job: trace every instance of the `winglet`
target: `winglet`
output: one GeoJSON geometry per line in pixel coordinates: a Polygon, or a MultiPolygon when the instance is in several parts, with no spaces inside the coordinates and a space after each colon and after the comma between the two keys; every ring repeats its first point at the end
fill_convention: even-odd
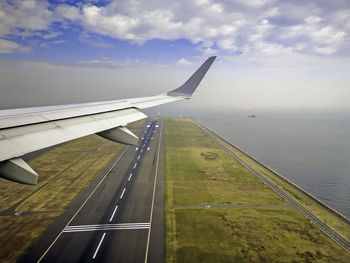
{"type": "Polygon", "coordinates": [[[184,84],[178,88],[167,93],[168,95],[173,96],[181,96],[190,97],[198,86],[201,81],[216,58],[216,56],[212,56],[207,59],[201,66],[184,84]]]}

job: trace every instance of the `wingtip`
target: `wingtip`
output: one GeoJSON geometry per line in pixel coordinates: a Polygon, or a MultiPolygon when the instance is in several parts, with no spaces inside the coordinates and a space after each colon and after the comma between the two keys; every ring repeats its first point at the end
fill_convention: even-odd
{"type": "Polygon", "coordinates": [[[173,96],[177,96],[190,97],[196,89],[203,78],[206,74],[209,69],[216,58],[218,56],[210,56],[197,70],[183,85],[178,88],[167,93],[169,95],[173,96]]]}

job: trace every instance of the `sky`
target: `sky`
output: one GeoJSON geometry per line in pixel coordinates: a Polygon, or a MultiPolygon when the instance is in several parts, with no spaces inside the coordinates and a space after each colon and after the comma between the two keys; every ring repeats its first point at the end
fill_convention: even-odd
{"type": "Polygon", "coordinates": [[[234,109],[257,111],[262,109],[283,110],[350,110],[350,0],[296,0],[292,1],[272,0],[195,0],[159,1],[117,0],[91,1],[0,0],[0,108],[62,104],[117,99],[157,94],[176,88],[184,82],[207,57],[214,55],[218,57],[190,103],[181,103],[179,107],[191,107],[207,109],[234,109]]]}

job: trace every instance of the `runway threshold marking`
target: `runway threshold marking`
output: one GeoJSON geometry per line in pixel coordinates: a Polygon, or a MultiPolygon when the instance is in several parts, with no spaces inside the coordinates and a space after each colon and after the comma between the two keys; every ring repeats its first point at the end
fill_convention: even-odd
{"type": "Polygon", "coordinates": [[[118,224],[108,224],[90,225],[86,225],[68,226],[65,228],[64,233],[84,232],[99,231],[121,230],[128,230],[149,229],[150,225],[150,223],[122,223],[118,224]]]}
{"type": "MultiPolygon", "coordinates": [[[[152,199],[151,211],[150,218],[150,225],[148,230],[147,245],[145,255],[145,261],[143,262],[147,263],[148,257],[148,253],[150,240],[151,228],[153,213],[154,207],[155,193],[157,181],[158,170],[159,164],[160,148],[161,144],[162,134],[161,129],[160,131],[158,149],[157,159],[156,166],[154,183],[152,199]]],[[[148,149],[149,151],[149,146],[148,149]]]]}
{"type": "Polygon", "coordinates": [[[102,243],[106,234],[107,233],[104,233],[98,245],[98,247],[97,247],[95,252],[92,258],[95,259],[95,258],[102,243]]]}
{"type": "MultiPolygon", "coordinates": [[[[97,189],[106,178],[108,175],[119,161],[123,156],[129,147],[130,146],[127,146],[122,153],[114,163],[111,167],[106,173],[99,183],[98,183],[94,189],[83,203],[76,212],[66,225],[66,227],[70,224],[83,207],[88,201],[97,189]]],[[[37,262],[39,263],[45,256],[61,235],[63,233],[64,229],[63,229],[42,255],[37,262]]]]}
{"type": "Polygon", "coordinates": [[[112,221],[115,214],[118,208],[118,205],[116,205],[116,206],[109,221],[110,223],[112,221]]]}

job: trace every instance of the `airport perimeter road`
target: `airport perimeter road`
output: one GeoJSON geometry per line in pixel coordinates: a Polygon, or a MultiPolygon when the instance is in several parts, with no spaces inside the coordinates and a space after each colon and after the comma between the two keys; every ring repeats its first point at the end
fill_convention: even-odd
{"type": "Polygon", "coordinates": [[[194,121],[197,125],[202,131],[219,145],[227,152],[244,166],[261,180],[280,196],[289,203],[291,207],[297,210],[313,223],[326,234],[341,246],[350,253],[350,243],[348,242],[337,233],[306,209],[299,203],[294,199],[289,196],[286,192],[277,186],[277,185],[251,166],[229,149],[216,138],[212,134],[208,133],[206,129],[202,127],[201,123],[194,121]]]}
{"type": "MultiPolygon", "coordinates": [[[[151,262],[164,262],[164,163],[162,125],[162,120],[148,119],[144,128],[140,133],[140,142],[138,146],[129,146],[116,164],[103,176],[98,184],[92,189],[87,197],[70,217],[63,216],[61,220],[65,220],[65,224],[47,246],[35,249],[25,257],[22,262],[151,262]]],[[[39,242],[38,246],[43,244],[46,242],[39,242]]],[[[51,232],[46,234],[50,236],[51,232]]]]}

